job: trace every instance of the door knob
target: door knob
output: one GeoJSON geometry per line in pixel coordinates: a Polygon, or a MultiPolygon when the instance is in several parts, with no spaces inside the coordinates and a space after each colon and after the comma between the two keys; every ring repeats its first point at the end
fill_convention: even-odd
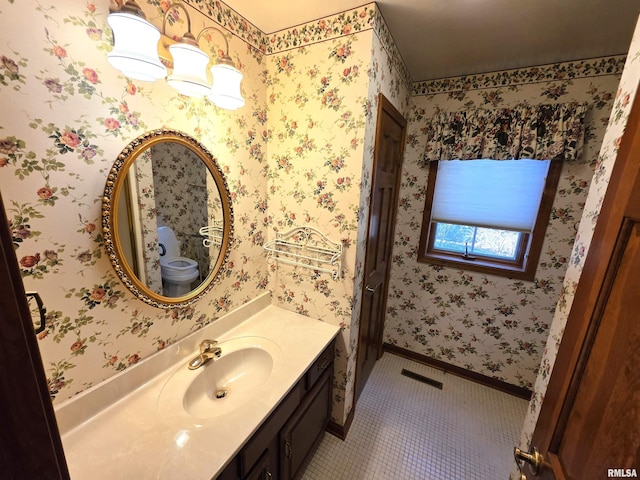
{"type": "Polygon", "coordinates": [[[523,466],[520,462],[529,463],[532,475],[535,477],[539,476],[542,471],[542,467],[544,462],[544,456],[538,452],[537,446],[528,452],[525,452],[516,446],[514,449],[514,457],[521,474],[521,480],[527,480],[522,470],[523,466]]]}

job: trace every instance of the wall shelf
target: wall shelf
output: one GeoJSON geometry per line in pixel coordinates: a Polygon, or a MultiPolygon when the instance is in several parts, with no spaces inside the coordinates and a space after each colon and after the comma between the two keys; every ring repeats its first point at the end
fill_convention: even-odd
{"type": "Polygon", "coordinates": [[[263,248],[267,251],[267,258],[282,263],[311,269],[317,271],[331,274],[334,280],[340,279],[342,274],[342,259],[343,245],[330,240],[323,234],[313,227],[303,227],[299,226],[282,233],[276,232],[276,238],[266,243],[263,248]]]}
{"type": "Polygon", "coordinates": [[[224,225],[223,220],[213,220],[212,224],[199,228],[199,234],[203,237],[205,237],[202,242],[205,247],[209,247],[212,245],[221,246],[223,238],[224,232],[224,225]]]}

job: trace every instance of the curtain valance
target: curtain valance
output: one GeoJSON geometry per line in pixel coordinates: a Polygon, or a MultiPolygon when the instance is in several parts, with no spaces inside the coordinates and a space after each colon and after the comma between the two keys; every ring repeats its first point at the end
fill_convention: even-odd
{"type": "Polygon", "coordinates": [[[584,137],[584,123],[587,105],[575,103],[562,103],[489,110],[479,109],[454,112],[439,111],[427,123],[425,131],[428,138],[422,161],[486,159],[504,160],[525,158],[534,159],[555,159],[574,160],[580,156],[584,137]]]}

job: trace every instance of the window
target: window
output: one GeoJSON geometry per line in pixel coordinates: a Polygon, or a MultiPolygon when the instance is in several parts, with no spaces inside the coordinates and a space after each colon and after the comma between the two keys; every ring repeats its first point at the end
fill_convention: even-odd
{"type": "Polygon", "coordinates": [[[560,173],[561,165],[560,160],[522,160],[454,160],[429,162],[429,175],[418,258],[418,262],[439,264],[533,281],[560,173]]]}

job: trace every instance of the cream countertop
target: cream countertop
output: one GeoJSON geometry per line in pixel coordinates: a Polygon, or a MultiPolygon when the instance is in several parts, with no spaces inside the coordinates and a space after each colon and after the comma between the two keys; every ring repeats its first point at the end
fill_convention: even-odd
{"type": "Polygon", "coordinates": [[[270,298],[267,293],[144,361],[56,407],[56,414],[61,432],[64,449],[72,480],[96,479],[168,479],[194,480],[214,478],[235,455],[339,331],[338,327],[269,305],[270,298]],[[203,338],[213,338],[220,342],[242,336],[256,336],[271,339],[280,347],[282,355],[264,389],[264,394],[247,402],[229,414],[198,423],[182,415],[160,416],[158,408],[159,394],[163,386],[177,369],[187,368],[186,361],[197,353],[197,346],[203,338]]]}

